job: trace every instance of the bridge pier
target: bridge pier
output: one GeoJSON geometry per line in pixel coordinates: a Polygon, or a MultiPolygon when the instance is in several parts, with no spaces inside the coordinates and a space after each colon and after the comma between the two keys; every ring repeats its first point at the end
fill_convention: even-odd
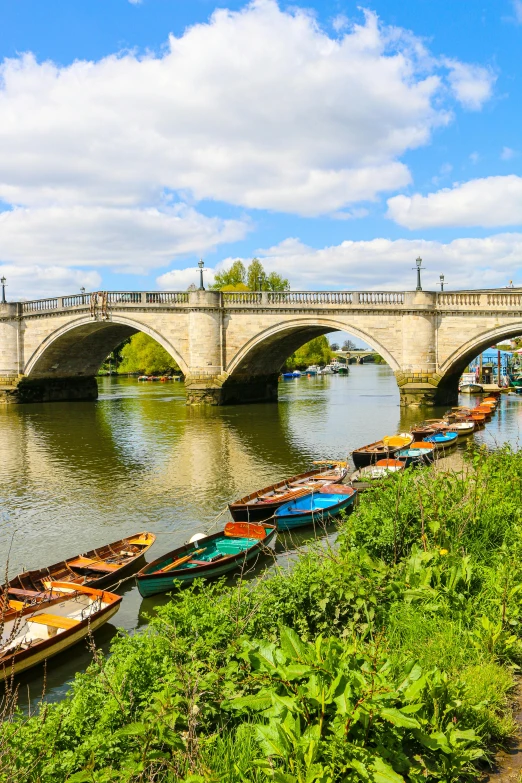
{"type": "Polygon", "coordinates": [[[238,378],[229,378],[223,374],[211,380],[189,377],[185,379],[185,385],[188,405],[199,405],[203,404],[218,405],[276,402],[278,401],[278,373],[266,375],[238,378]]]}

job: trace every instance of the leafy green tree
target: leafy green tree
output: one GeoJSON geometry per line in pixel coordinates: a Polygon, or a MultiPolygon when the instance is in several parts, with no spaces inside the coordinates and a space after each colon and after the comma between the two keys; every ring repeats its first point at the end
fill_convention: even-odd
{"type": "Polygon", "coordinates": [[[304,345],[288,358],[284,365],[290,369],[304,369],[312,364],[325,365],[331,362],[333,357],[333,353],[326,337],[322,335],[310,341],[304,345]]]}
{"type": "Polygon", "coordinates": [[[214,284],[209,287],[213,290],[232,291],[286,291],[290,289],[289,281],[276,272],[266,273],[262,264],[257,258],[253,258],[247,270],[244,265],[239,259],[235,261],[229,269],[216,273],[214,284]]]}
{"type": "Polygon", "coordinates": [[[140,332],[131,337],[121,351],[121,362],[118,368],[118,374],[134,373],[153,374],[164,374],[181,370],[171,355],[151,337],[144,333],[140,332]]]}
{"type": "Polygon", "coordinates": [[[238,258],[232,265],[230,269],[219,272],[215,275],[215,279],[214,284],[209,287],[213,290],[249,290],[245,285],[246,281],[246,270],[244,265],[238,258]],[[246,288],[235,288],[239,285],[243,285],[246,288]]]}
{"type": "Polygon", "coordinates": [[[344,351],[351,351],[356,349],[356,345],[355,344],[352,340],[348,339],[346,339],[343,344],[342,349],[344,351]]]}

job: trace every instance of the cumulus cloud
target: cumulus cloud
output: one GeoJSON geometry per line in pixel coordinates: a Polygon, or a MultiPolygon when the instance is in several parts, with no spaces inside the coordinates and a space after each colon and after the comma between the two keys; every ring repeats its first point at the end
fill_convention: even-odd
{"type": "Polygon", "coordinates": [[[492,80],[486,69],[457,62],[430,59],[413,35],[382,25],[374,14],[367,12],[363,24],[352,24],[335,38],[328,35],[308,12],[298,9],[282,11],[275,0],[255,0],[240,11],[216,10],[208,23],[192,26],[180,37],[171,36],[166,50],[159,55],[124,53],[93,62],[77,61],[63,68],[50,62],[40,63],[30,54],[4,61],[0,71],[0,198],[8,203],[29,206],[47,204],[143,205],[158,202],[164,192],[184,193],[197,200],[214,199],[241,206],[313,215],[330,212],[410,183],[410,172],[398,158],[407,150],[428,143],[433,128],[449,122],[451,114],[445,98],[450,90],[468,108],[476,108],[490,95],[492,80]]]}
{"type": "Polygon", "coordinates": [[[0,264],[0,277],[3,276],[7,279],[6,296],[7,301],[20,301],[39,298],[54,297],[59,295],[78,292],[82,286],[88,291],[99,290],[101,283],[101,277],[99,273],[91,270],[69,269],[59,266],[28,265],[22,267],[11,264],[0,264]]]}
{"type": "Polygon", "coordinates": [[[450,86],[457,100],[466,108],[470,110],[480,110],[485,102],[491,97],[496,76],[491,69],[471,64],[464,63],[454,60],[446,59],[445,62],[450,70],[449,77],[450,86]]]}
{"type": "Polygon", "coordinates": [[[454,226],[495,226],[522,225],[522,177],[514,175],[506,175],[471,180],[427,195],[416,194],[410,197],[401,195],[388,199],[388,209],[387,216],[399,224],[413,230],[431,227],[454,226]]]}
{"type": "Polygon", "coordinates": [[[139,273],[169,264],[176,257],[202,253],[214,249],[218,244],[243,239],[248,229],[248,222],[206,217],[186,206],[157,209],[108,208],[103,206],[57,205],[38,208],[17,207],[0,213],[0,261],[25,265],[33,263],[61,267],[89,266],[96,267],[109,267],[116,270],[139,273]]]}
{"type": "MultiPolygon", "coordinates": [[[[425,290],[436,290],[439,286],[439,275],[444,272],[447,284],[451,289],[468,288],[485,288],[506,286],[511,279],[522,286],[522,278],[516,279],[522,254],[522,233],[505,233],[482,238],[462,238],[446,243],[436,241],[380,238],[369,241],[346,241],[338,245],[317,249],[306,245],[297,238],[288,238],[276,246],[266,249],[260,249],[256,253],[268,271],[277,271],[289,279],[293,290],[411,290],[416,286],[415,259],[420,255],[426,270],[422,276],[425,290]]],[[[192,282],[197,282],[194,269],[185,269],[164,275],[157,281],[162,289],[183,290],[192,282]]],[[[215,271],[229,267],[235,259],[230,258],[217,265],[215,271]]]]}

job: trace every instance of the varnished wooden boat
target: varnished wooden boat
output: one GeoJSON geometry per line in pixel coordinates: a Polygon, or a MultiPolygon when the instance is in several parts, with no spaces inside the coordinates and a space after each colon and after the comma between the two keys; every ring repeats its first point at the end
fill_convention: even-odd
{"type": "Polygon", "coordinates": [[[331,483],[341,483],[347,474],[347,464],[341,462],[336,464],[331,462],[328,467],[318,468],[281,481],[252,493],[230,504],[229,509],[233,519],[237,521],[248,521],[256,523],[265,521],[271,518],[278,507],[292,499],[331,483]]]}
{"type": "Polygon", "coordinates": [[[231,522],[226,525],[224,531],[202,538],[171,551],[147,565],[136,575],[139,593],[145,597],[168,591],[199,578],[216,578],[236,569],[243,567],[261,555],[263,551],[274,546],[277,534],[277,526],[269,524],[259,525],[242,522],[231,522]]]}
{"type": "Polygon", "coordinates": [[[413,441],[413,436],[409,433],[401,433],[401,435],[395,436],[387,436],[381,440],[359,448],[352,452],[352,457],[355,467],[358,469],[374,464],[379,460],[393,457],[399,450],[408,447],[413,441]]]}
{"type": "Polygon", "coordinates": [[[0,588],[0,596],[32,604],[49,598],[49,583],[56,581],[96,588],[115,583],[141,566],[145,554],[155,541],[155,535],[149,532],[141,532],[46,567],[21,573],[0,588]]]}
{"type": "Polygon", "coordinates": [[[0,648],[0,682],[36,665],[76,644],[109,620],[118,611],[122,597],[109,592],[63,582],[50,582],[50,591],[55,596],[48,601],[4,615],[1,625],[0,648]]]}
{"type": "Polygon", "coordinates": [[[391,474],[404,470],[406,464],[406,460],[388,458],[379,460],[375,463],[361,468],[351,476],[352,483],[365,482],[371,482],[385,478],[391,474]]]}

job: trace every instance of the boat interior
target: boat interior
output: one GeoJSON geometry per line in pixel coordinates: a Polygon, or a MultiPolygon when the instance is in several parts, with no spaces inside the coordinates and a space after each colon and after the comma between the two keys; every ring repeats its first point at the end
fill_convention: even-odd
{"type": "Polygon", "coordinates": [[[27,649],[37,643],[52,638],[77,625],[106,606],[99,595],[76,594],[58,603],[54,602],[30,614],[16,615],[4,622],[0,639],[0,662],[10,655],[19,650],[27,649]]]}

